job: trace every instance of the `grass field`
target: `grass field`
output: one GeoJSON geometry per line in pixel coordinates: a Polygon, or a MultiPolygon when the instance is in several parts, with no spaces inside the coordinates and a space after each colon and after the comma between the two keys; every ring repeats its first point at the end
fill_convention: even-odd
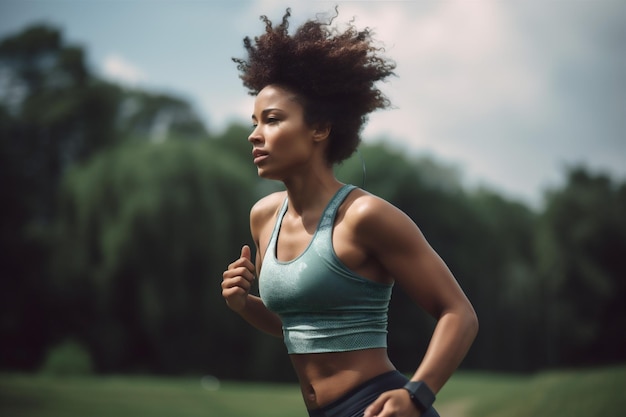
{"type": "MultiPolygon", "coordinates": [[[[120,376],[110,377],[50,377],[26,375],[2,374],[0,378],[0,417],[253,417],[307,417],[296,385],[261,384],[224,382],[217,384],[215,380],[195,378],[168,378],[120,376]]],[[[458,372],[440,394],[436,403],[443,417],[596,417],[621,417],[626,415],[626,366],[574,371],[558,371],[542,373],[532,376],[519,376],[469,372],[458,372]]]]}
{"type": "Polygon", "coordinates": [[[459,373],[444,387],[436,403],[447,405],[451,403],[461,404],[465,414],[451,417],[605,417],[626,417],[626,365],[610,368],[564,371],[554,371],[541,373],[531,376],[502,375],[485,373],[459,373]]]}

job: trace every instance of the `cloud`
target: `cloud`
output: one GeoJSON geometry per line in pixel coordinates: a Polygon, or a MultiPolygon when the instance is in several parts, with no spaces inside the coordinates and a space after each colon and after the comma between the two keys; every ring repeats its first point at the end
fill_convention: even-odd
{"type": "MultiPolygon", "coordinates": [[[[411,113],[431,135],[434,130],[447,129],[452,123],[457,124],[482,120],[489,115],[504,108],[522,112],[532,111],[536,102],[541,101],[545,88],[541,73],[526,54],[524,44],[514,23],[498,2],[473,2],[449,1],[428,9],[418,8],[409,3],[399,3],[385,7],[374,7],[359,3],[344,12],[358,16],[356,23],[374,28],[377,36],[387,48],[388,55],[397,62],[398,79],[392,79],[389,86],[384,87],[405,117],[411,113]]],[[[389,125],[396,135],[408,137],[415,135],[414,126],[402,125],[389,125]]]]}
{"type": "Polygon", "coordinates": [[[102,68],[106,77],[124,84],[134,86],[147,80],[147,76],[144,71],[143,71],[119,55],[115,54],[111,54],[105,57],[102,68]]]}

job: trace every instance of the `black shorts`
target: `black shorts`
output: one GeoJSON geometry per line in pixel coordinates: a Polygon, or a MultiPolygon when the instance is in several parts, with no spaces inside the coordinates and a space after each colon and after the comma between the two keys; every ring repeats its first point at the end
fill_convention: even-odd
{"type": "MultiPolygon", "coordinates": [[[[323,407],[309,411],[309,417],[362,417],[366,408],[372,403],[384,392],[401,388],[409,381],[404,375],[397,371],[391,371],[373,378],[359,386],[333,402],[323,407]]],[[[439,415],[432,406],[427,412],[423,413],[421,417],[439,417],[439,415]]]]}

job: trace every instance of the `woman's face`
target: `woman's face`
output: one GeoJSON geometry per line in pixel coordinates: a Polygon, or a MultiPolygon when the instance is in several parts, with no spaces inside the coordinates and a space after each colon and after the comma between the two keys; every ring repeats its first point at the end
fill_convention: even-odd
{"type": "Polygon", "coordinates": [[[252,118],[254,129],[247,140],[252,143],[254,163],[257,167],[259,176],[270,179],[283,180],[291,176],[303,172],[314,160],[313,156],[320,147],[319,132],[305,123],[303,106],[297,101],[297,96],[289,90],[273,85],[269,85],[259,92],[256,98],[252,118]]]}

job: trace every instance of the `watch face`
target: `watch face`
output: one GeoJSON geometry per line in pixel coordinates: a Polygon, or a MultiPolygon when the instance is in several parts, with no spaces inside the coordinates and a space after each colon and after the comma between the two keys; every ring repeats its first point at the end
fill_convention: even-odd
{"type": "Polygon", "coordinates": [[[422,404],[430,406],[434,400],[434,397],[431,392],[427,391],[423,389],[419,389],[417,393],[416,392],[416,396],[418,399],[422,404]]]}
{"type": "Polygon", "coordinates": [[[413,402],[422,412],[430,408],[435,399],[435,395],[425,383],[421,381],[415,382],[416,381],[411,381],[405,385],[405,389],[410,393],[410,397],[413,402]]]}

